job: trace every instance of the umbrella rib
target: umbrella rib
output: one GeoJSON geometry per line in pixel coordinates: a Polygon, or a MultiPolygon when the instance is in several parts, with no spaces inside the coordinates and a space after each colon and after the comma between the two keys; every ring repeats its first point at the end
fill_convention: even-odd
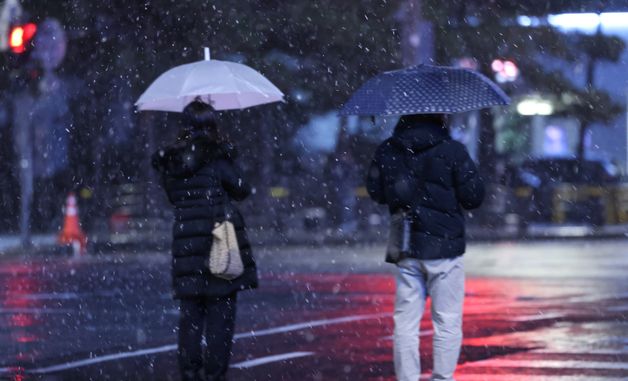
{"type": "MultiPolygon", "coordinates": [[[[238,79],[234,82],[236,83],[236,87],[240,88],[239,85],[241,83],[245,83],[249,86],[253,88],[257,93],[261,94],[265,97],[268,98],[268,96],[264,90],[258,86],[242,77],[237,77],[235,76],[233,77],[238,79]]],[[[261,77],[265,79],[265,77],[260,73],[261,77]]],[[[231,68],[228,69],[231,71],[231,68]]]]}
{"type": "MultiPolygon", "coordinates": [[[[230,66],[227,65],[226,67],[230,74],[231,74],[231,78],[230,79],[233,83],[234,84],[234,88],[238,91],[236,94],[240,94],[242,93],[239,88],[238,83],[236,79],[236,77],[232,70],[230,66]]],[[[240,108],[242,108],[242,105],[240,99],[236,96],[235,98],[237,103],[240,108]]]]}
{"type": "Polygon", "coordinates": [[[182,94],[184,89],[186,89],[190,78],[194,77],[193,74],[196,67],[193,67],[188,74],[183,82],[183,86],[182,84],[181,89],[178,93],[177,96],[177,98],[185,97],[186,95],[187,94],[182,94]]]}

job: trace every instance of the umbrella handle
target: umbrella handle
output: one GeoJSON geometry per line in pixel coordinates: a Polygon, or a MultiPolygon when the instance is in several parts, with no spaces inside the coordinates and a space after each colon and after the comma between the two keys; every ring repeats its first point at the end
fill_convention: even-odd
{"type": "Polygon", "coordinates": [[[210,60],[210,51],[209,47],[204,47],[204,59],[208,61],[210,60]]]}

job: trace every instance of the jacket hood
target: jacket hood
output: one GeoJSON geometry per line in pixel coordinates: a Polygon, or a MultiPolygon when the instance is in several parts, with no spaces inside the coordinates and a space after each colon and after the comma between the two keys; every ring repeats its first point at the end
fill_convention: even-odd
{"type": "Polygon", "coordinates": [[[436,123],[425,122],[419,123],[406,122],[402,118],[395,128],[392,138],[406,148],[416,152],[425,150],[437,145],[442,142],[451,139],[448,129],[436,123]]]}
{"type": "Polygon", "coordinates": [[[193,175],[210,162],[221,158],[233,161],[237,155],[235,149],[232,144],[212,141],[206,135],[200,134],[192,136],[188,139],[171,145],[158,150],[152,155],[152,166],[162,174],[177,177],[188,177],[193,175]]]}

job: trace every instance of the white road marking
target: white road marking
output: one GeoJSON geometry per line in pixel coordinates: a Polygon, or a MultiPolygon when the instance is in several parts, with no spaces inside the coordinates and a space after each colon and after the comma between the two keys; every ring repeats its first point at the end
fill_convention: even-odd
{"type": "Polygon", "coordinates": [[[53,300],[57,299],[62,300],[66,300],[79,299],[80,295],[76,293],[66,292],[60,293],[38,293],[17,295],[13,294],[14,295],[8,295],[8,298],[24,299],[29,300],[53,300]]]}
{"type": "Polygon", "coordinates": [[[479,367],[502,368],[507,368],[511,367],[516,368],[545,368],[568,369],[600,369],[604,370],[609,369],[628,370],[628,363],[622,362],[610,362],[590,361],[568,360],[564,361],[552,360],[518,360],[496,359],[492,359],[466,363],[463,367],[479,367]]]}
{"type": "Polygon", "coordinates": [[[292,352],[283,354],[268,356],[241,362],[231,365],[232,368],[242,369],[254,367],[271,363],[309,356],[313,355],[313,352],[292,352]]]}
{"type": "Polygon", "coordinates": [[[322,326],[339,324],[364,320],[383,318],[393,316],[389,313],[383,313],[379,314],[358,315],[339,318],[318,320],[307,322],[288,325],[284,326],[245,333],[238,334],[234,335],[236,339],[253,337],[257,337],[294,331],[322,326]]]}
{"type": "Polygon", "coordinates": [[[620,299],[628,298],[628,291],[623,293],[616,293],[601,295],[595,295],[597,294],[579,296],[568,298],[566,302],[572,303],[576,303],[595,302],[620,299]]]}
{"type": "MultiPolygon", "coordinates": [[[[421,330],[419,334],[420,337],[429,336],[433,335],[434,331],[432,330],[421,330]]],[[[387,336],[382,338],[381,340],[394,340],[394,335],[390,335],[392,336],[387,336]]]]}
{"type": "Polygon", "coordinates": [[[77,310],[67,309],[40,308],[0,308],[0,314],[62,314],[75,313],[77,310]]]}
{"type": "Polygon", "coordinates": [[[534,321],[550,319],[555,319],[564,317],[564,315],[563,314],[555,313],[550,313],[546,314],[538,313],[540,314],[519,316],[508,319],[512,321],[523,322],[534,321]]]}
{"type": "Polygon", "coordinates": [[[619,306],[615,306],[607,308],[608,311],[617,312],[627,312],[628,310],[628,305],[623,305],[619,306]]]}
{"type": "Polygon", "coordinates": [[[74,292],[41,293],[30,293],[26,294],[14,293],[9,293],[4,295],[4,299],[36,300],[74,300],[83,298],[104,297],[114,297],[122,294],[122,291],[108,290],[107,291],[87,292],[80,293],[74,292]]]}
{"type": "Polygon", "coordinates": [[[170,345],[159,347],[129,352],[125,352],[86,359],[40,368],[38,368],[28,371],[36,374],[53,372],[77,368],[98,363],[133,357],[134,357],[171,351],[178,349],[176,344],[174,345],[170,345]]]}
{"type": "MultiPolygon", "coordinates": [[[[521,374],[487,374],[484,373],[480,374],[456,374],[456,380],[459,381],[521,381],[522,379],[521,374]]],[[[560,375],[551,375],[551,381],[591,381],[591,376],[560,375]]],[[[625,377],[620,378],[611,376],[604,376],[596,375],[595,381],[626,381],[625,377]]],[[[548,376],[546,375],[525,375],[525,381],[548,381],[548,376]]],[[[430,381],[430,376],[421,376],[420,381],[430,381]]]]}
{"type": "MultiPolygon", "coordinates": [[[[163,346],[128,352],[112,354],[80,360],[39,368],[33,369],[27,372],[38,374],[65,370],[82,367],[99,363],[134,357],[173,351],[177,349],[177,344],[163,346]]],[[[390,317],[391,313],[382,313],[380,314],[356,315],[339,318],[318,320],[302,323],[293,324],[251,332],[241,333],[234,335],[235,340],[239,339],[271,335],[322,326],[338,324],[386,317],[390,317]]],[[[296,353],[306,353],[304,352],[293,352],[296,353]]]]}
{"type": "MultiPolygon", "coordinates": [[[[587,352],[582,352],[577,350],[561,349],[560,352],[562,354],[577,355],[583,355],[581,356],[590,355],[605,355],[609,356],[622,355],[628,353],[628,349],[620,350],[605,349],[595,350],[587,350],[587,352]]],[[[548,349],[544,348],[542,349],[532,350],[528,352],[531,353],[546,354],[553,353],[557,353],[556,349],[548,349]]]]}

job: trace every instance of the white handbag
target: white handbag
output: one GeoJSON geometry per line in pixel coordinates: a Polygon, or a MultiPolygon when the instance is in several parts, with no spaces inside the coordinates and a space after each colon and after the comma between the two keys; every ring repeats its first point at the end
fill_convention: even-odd
{"type": "Polygon", "coordinates": [[[228,280],[232,280],[242,275],[244,271],[244,268],[234,226],[232,222],[228,220],[226,213],[225,222],[216,222],[212,232],[213,240],[209,255],[208,266],[212,275],[228,280]]]}

